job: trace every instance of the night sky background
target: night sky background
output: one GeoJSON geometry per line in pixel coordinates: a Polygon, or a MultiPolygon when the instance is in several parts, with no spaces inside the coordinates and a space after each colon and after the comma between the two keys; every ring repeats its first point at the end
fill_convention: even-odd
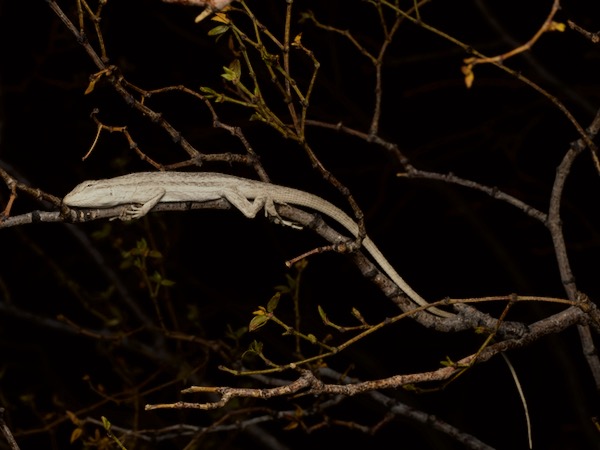
{"type": "MultiPolygon", "coordinates": [[[[256,338],[277,363],[292,361],[293,341],[272,324],[234,340],[233,332],[247,326],[258,305],[265,305],[277,286],[287,283],[285,261],[324,243],[315,233],[276,226],[261,217],[251,221],[235,211],[206,210],[155,214],[134,223],[100,221],[77,225],[77,231],[61,223],[40,223],[0,230],[0,406],[22,449],[85,448],[84,441],[102,448],[105,431],[90,422],[73,445],[68,441],[76,425],[66,418],[65,411],[96,420],[103,416],[124,429],[154,429],[183,423],[206,427],[237,408],[264,408],[224,420],[228,423],[279,410],[307,409],[319,400],[311,398],[242,401],[218,411],[143,411],[144,403],[207,400],[178,394],[190,384],[264,386],[251,380],[233,377],[217,369],[220,364],[232,366],[256,338]],[[168,329],[219,345],[167,340],[164,360],[134,350],[136,342],[152,347],[158,338],[131,315],[104,269],[110,267],[140,309],[158,326],[157,309],[162,312],[168,329]],[[159,272],[176,284],[161,291],[156,304],[149,298],[147,282],[123,254],[143,239],[163,257],[148,260],[148,273],[159,272]],[[107,331],[123,338],[112,341],[99,339],[85,330],[107,331]]],[[[404,169],[394,154],[373,143],[320,127],[307,127],[307,140],[326,168],[348,187],[364,213],[368,233],[402,276],[426,299],[461,298],[511,294],[565,298],[548,230],[521,211],[475,191],[435,181],[395,176],[404,169]]],[[[580,137],[572,123],[547,99],[511,75],[491,65],[476,65],[474,86],[467,90],[460,68],[467,55],[462,48],[408,21],[401,25],[384,58],[382,111],[379,136],[395,144],[417,169],[454,174],[508,193],[546,212],[557,167],[572,142],[580,137]]],[[[159,127],[127,104],[104,79],[88,95],[83,94],[97,68],[44,0],[0,1],[0,165],[25,183],[60,198],[84,179],[105,178],[153,168],[138,157],[122,134],[103,132],[89,159],[81,161],[97,135],[92,110],[105,125],[125,126],[143,152],[165,165],[187,160],[184,151],[159,127]]],[[[148,90],[168,86],[223,88],[222,71],[236,56],[226,35],[218,40],[208,35],[215,22],[193,23],[200,9],[150,0],[108,0],[100,23],[109,59],[132,85],[148,90]]],[[[302,12],[312,10],[321,22],[348,31],[371,52],[381,44],[381,30],[373,6],[360,0],[295,0],[292,27],[321,64],[307,117],[367,132],[373,112],[374,66],[343,38],[299,20],[302,12]]],[[[529,403],[535,449],[599,449],[600,434],[592,419],[600,416],[597,390],[584,359],[575,328],[509,354],[529,403]]],[[[216,432],[202,439],[199,448],[328,448],[332,445],[381,448],[440,449],[469,448],[426,426],[397,416],[372,434],[334,421],[373,426],[386,417],[387,409],[365,396],[355,396],[305,420],[303,425],[327,424],[311,432],[278,418],[258,427],[278,444],[261,443],[256,430],[216,432]]],[[[441,391],[419,394],[399,390],[384,393],[445,421],[495,448],[527,449],[524,414],[510,372],[500,357],[474,368],[441,391]]],[[[436,369],[447,356],[456,360],[477,350],[485,338],[470,332],[442,334],[405,319],[326,361],[327,366],[365,380],[436,369]]],[[[545,33],[531,50],[504,62],[561,101],[585,129],[600,106],[600,45],[567,28],[566,32],[545,33]]],[[[488,56],[503,53],[528,40],[545,20],[552,1],[433,0],[420,8],[423,21],[488,56]]],[[[329,332],[337,343],[349,338],[323,326],[315,308],[320,304],[337,324],[354,324],[349,308],[357,307],[371,324],[398,314],[398,309],[343,256],[332,252],[310,257],[300,287],[302,329],[323,338],[329,332]]],[[[578,158],[569,177],[563,199],[563,225],[577,287],[597,302],[600,246],[599,177],[587,150],[578,158]]],[[[220,121],[241,128],[273,182],[313,192],[352,212],[342,195],[322,180],[299,145],[251,117],[248,108],[216,103],[220,121]]],[[[239,140],[215,126],[205,104],[181,93],[152,96],[147,102],[201,153],[245,153],[239,140]]],[[[592,33],[600,28],[600,2],[564,0],[555,21],[571,20],[592,33]]],[[[285,0],[246,0],[254,13],[278,37],[283,31],[285,0]]],[[[508,319],[532,323],[563,308],[552,304],[534,303],[515,306],[508,319]]],[[[185,449],[189,436],[158,442],[126,441],[127,448],[185,449]]],[[[20,193],[11,214],[57,209],[20,193]]],[[[238,164],[208,162],[201,169],[254,177],[253,169],[238,164]]],[[[304,87],[313,71],[309,59],[293,52],[293,73],[304,87]]],[[[59,1],[59,5],[76,25],[76,1],[59,1]]],[[[283,298],[277,313],[293,322],[290,298],[283,298]]],[[[286,111],[274,90],[264,92],[282,114],[286,111]]],[[[498,315],[505,303],[483,305],[482,309],[498,315]]],[[[85,25],[94,49],[98,46],[89,20],[85,25]]],[[[2,185],[0,201],[3,208],[10,192],[2,185]]],[[[400,0],[401,8],[411,8],[412,0],[400,0]]],[[[277,377],[295,379],[295,373],[281,373],[277,377]]]]}

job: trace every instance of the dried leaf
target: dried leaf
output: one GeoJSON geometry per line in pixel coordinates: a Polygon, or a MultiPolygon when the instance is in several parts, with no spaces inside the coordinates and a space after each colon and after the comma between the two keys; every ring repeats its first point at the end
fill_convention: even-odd
{"type": "Polygon", "coordinates": [[[474,67],[470,64],[461,67],[462,72],[465,77],[464,81],[467,88],[471,88],[472,85],[474,80],[474,74],[472,68],[474,67]]]}

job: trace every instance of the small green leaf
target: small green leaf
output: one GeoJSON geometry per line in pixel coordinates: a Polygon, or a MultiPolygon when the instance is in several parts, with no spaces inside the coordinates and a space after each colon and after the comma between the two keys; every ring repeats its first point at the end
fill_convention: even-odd
{"type": "Polygon", "coordinates": [[[240,61],[236,59],[227,67],[223,67],[224,72],[221,76],[225,79],[235,84],[240,80],[241,74],[241,66],[240,61]]]}
{"type": "Polygon", "coordinates": [[[251,321],[249,325],[249,331],[251,332],[255,331],[265,325],[269,320],[269,316],[265,315],[259,315],[254,317],[251,321]]]}
{"type": "Polygon", "coordinates": [[[65,413],[70,421],[75,425],[79,427],[80,426],[82,425],[82,421],[72,412],[68,410],[65,413]]]}
{"type": "Polygon", "coordinates": [[[250,121],[257,121],[268,122],[266,118],[261,114],[257,112],[254,112],[250,117],[250,121]]]}
{"type": "Polygon", "coordinates": [[[279,292],[283,294],[286,294],[291,292],[291,290],[289,286],[283,285],[276,285],[274,289],[279,292]]]}
{"type": "Polygon", "coordinates": [[[109,319],[104,322],[106,327],[113,328],[117,326],[122,322],[120,318],[116,317],[116,318],[109,319]]]}
{"type": "Polygon", "coordinates": [[[225,25],[220,25],[215,27],[208,32],[208,36],[219,36],[227,32],[230,28],[229,26],[225,25]]]}
{"type": "Polygon", "coordinates": [[[322,321],[326,324],[329,323],[329,320],[323,308],[319,305],[318,306],[318,312],[320,316],[322,321]]]}
{"type": "Polygon", "coordinates": [[[161,252],[157,250],[150,250],[148,254],[148,257],[156,259],[162,259],[163,256],[161,252]]]}
{"type": "Polygon", "coordinates": [[[108,237],[109,237],[112,230],[112,227],[110,223],[107,223],[100,229],[92,233],[92,238],[98,240],[108,237]]]}
{"type": "Polygon", "coordinates": [[[238,79],[241,78],[241,65],[240,60],[236,59],[230,64],[230,68],[235,74],[238,79]]]}
{"type": "Polygon", "coordinates": [[[111,425],[110,421],[104,416],[101,416],[101,421],[102,419],[103,426],[106,431],[110,431],[111,425]]]}
{"type": "Polygon", "coordinates": [[[440,361],[440,364],[445,367],[455,367],[456,365],[457,364],[453,361],[447,356],[446,355],[446,360],[442,361],[440,361]]]}
{"type": "Polygon", "coordinates": [[[267,312],[271,313],[277,308],[279,300],[280,300],[281,294],[280,292],[276,292],[269,301],[267,305],[267,312]]]}
{"type": "Polygon", "coordinates": [[[261,354],[263,349],[263,343],[255,340],[250,345],[248,351],[253,353],[260,354],[261,354]]]}
{"type": "Polygon", "coordinates": [[[146,240],[143,238],[136,242],[136,248],[140,251],[145,251],[148,249],[148,245],[146,240]]]}
{"type": "Polygon", "coordinates": [[[218,96],[219,94],[213,89],[209,87],[207,87],[201,86],[199,89],[202,93],[207,94],[214,96],[218,96]]]}
{"type": "Polygon", "coordinates": [[[80,438],[83,432],[83,429],[79,427],[76,427],[71,434],[70,440],[70,444],[72,444],[80,438]]]}
{"type": "Polygon", "coordinates": [[[360,312],[357,308],[353,307],[351,310],[351,314],[362,323],[365,324],[366,324],[366,322],[364,318],[360,312]]]}
{"type": "Polygon", "coordinates": [[[234,330],[230,325],[227,325],[226,336],[232,339],[237,340],[242,337],[242,336],[248,332],[248,328],[244,326],[234,330]]]}
{"type": "Polygon", "coordinates": [[[294,288],[296,287],[297,283],[296,284],[296,279],[288,274],[285,274],[286,279],[289,287],[293,289],[294,288]]]}
{"type": "Polygon", "coordinates": [[[157,284],[161,286],[169,287],[174,285],[176,283],[173,281],[163,277],[158,271],[156,271],[151,275],[150,279],[157,284]]]}
{"type": "Polygon", "coordinates": [[[233,72],[226,68],[224,68],[225,70],[225,72],[221,75],[224,79],[234,82],[236,79],[235,75],[233,72]]]}

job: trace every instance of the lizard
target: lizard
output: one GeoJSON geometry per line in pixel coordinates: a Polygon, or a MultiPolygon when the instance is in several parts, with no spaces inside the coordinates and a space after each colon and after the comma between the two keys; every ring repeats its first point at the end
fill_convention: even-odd
{"type": "MultiPolygon", "coordinates": [[[[275,204],[287,204],[308,208],[329,217],[343,227],[355,237],[359,234],[359,225],[339,208],[330,202],[316,195],[300,190],[288,187],[225,174],[210,172],[139,172],[108,179],[83,181],[64,197],[63,204],[69,207],[82,208],[104,208],[122,205],[128,205],[119,218],[123,220],[139,219],[151,211],[153,207],[159,203],[178,202],[198,202],[225,199],[249,219],[255,218],[260,209],[264,209],[265,215],[285,224],[290,224],[282,220],[276,209],[275,204]]],[[[417,305],[427,307],[429,312],[444,319],[455,315],[432,306],[408,285],[388,261],[376,245],[367,235],[363,237],[362,246],[396,285],[417,305]]]]}

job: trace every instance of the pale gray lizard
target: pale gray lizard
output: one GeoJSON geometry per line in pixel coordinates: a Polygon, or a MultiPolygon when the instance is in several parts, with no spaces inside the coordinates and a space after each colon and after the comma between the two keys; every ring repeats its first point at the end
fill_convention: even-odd
{"type": "MultiPolygon", "coordinates": [[[[315,195],[296,189],[218,173],[202,172],[140,172],[108,179],[86,181],[78,185],[64,197],[63,203],[69,207],[102,208],[130,204],[120,218],[124,220],[136,219],[146,215],[157,203],[176,202],[203,202],[225,198],[248,218],[253,218],[263,208],[267,216],[275,217],[282,222],[274,204],[287,204],[306,207],[319,212],[339,223],[355,237],[359,236],[359,227],[346,213],[331,203],[315,195]]],[[[390,278],[409,297],[420,306],[426,306],[430,304],[413,290],[396,271],[369,237],[365,237],[361,244],[390,278]]],[[[451,317],[453,314],[431,306],[428,311],[440,317],[451,317]]]]}

